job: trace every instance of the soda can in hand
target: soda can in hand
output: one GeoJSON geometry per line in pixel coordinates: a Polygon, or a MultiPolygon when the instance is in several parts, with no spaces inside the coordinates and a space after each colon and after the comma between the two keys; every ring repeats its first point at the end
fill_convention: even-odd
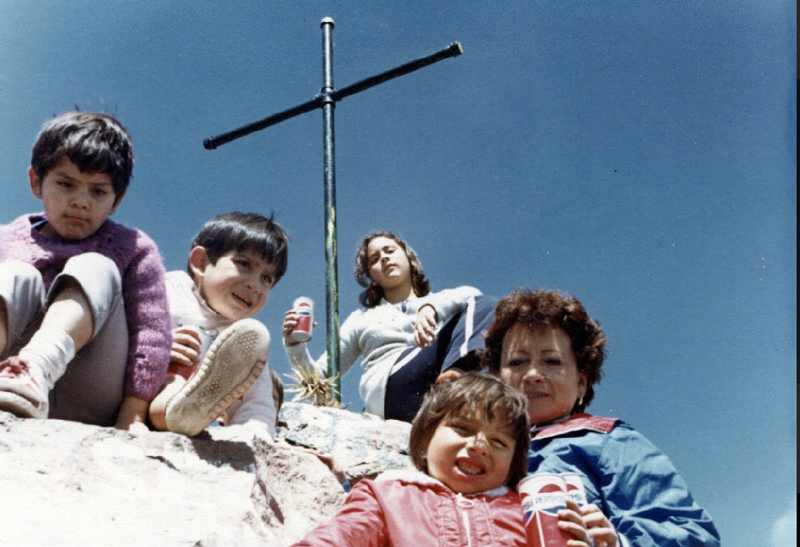
{"type": "Polygon", "coordinates": [[[572,539],[571,535],[562,532],[558,526],[558,510],[567,508],[565,500],[567,495],[566,483],[563,477],[556,473],[537,473],[526,477],[519,483],[518,488],[523,509],[524,521],[529,547],[567,547],[567,539],[572,539]]]}
{"type": "Polygon", "coordinates": [[[291,334],[292,339],[299,342],[306,342],[310,340],[312,336],[313,322],[313,301],[307,297],[298,297],[293,304],[293,308],[299,315],[298,322],[291,334]]]}
{"type": "Polygon", "coordinates": [[[583,506],[587,504],[587,499],[581,475],[574,473],[561,473],[561,476],[565,479],[567,499],[571,499],[579,506],[583,506]]]}

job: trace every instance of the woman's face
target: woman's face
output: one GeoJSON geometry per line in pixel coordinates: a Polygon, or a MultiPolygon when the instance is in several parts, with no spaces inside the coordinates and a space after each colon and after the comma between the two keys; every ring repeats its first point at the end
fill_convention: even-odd
{"type": "Polygon", "coordinates": [[[562,328],[547,326],[532,328],[516,323],[506,334],[503,341],[500,368],[500,375],[503,380],[523,392],[527,400],[528,413],[531,424],[544,424],[568,416],[577,401],[585,394],[587,387],[587,375],[578,371],[576,358],[571,346],[570,338],[562,328]]]}
{"type": "Polygon", "coordinates": [[[411,268],[409,260],[404,250],[394,239],[385,237],[375,237],[368,243],[367,250],[368,269],[370,278],[386,292],[406,284],[410,286],[411,282],[411,268]]]}

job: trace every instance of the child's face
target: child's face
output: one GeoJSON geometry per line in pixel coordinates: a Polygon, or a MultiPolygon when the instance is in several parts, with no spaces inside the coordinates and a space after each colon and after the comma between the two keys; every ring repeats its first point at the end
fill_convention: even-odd
{"type": "Polygon", "coordinates": [[[389,290],[401,285],[411,283],[411,268],[409,260],[404,250],[394,239],[385,237],[376,237],[369,242],[367,248],[367,256],[370,278],[378,285],[385,290],[389,290]]]}
{"type": "Polygon", "coordinates": [[[29,167],[30,186],[34,196],[42,200],[48,221],[42,230],[44,234],[72,240],[82,240],[94,234],[103,224],[110,215],[114,213],[121,200],[117,200],[111,176],[104,172],[84,173],[68,159],[64,158],[41,178],[29,167]]]}
{"type": "Polygon", "coordinates": [[[238,251],[232,250],[221,255],[215,264],[211,263],[203,247],[195,247],[190,254],[190,265],[200,293],[212,309],[227,319],[238,320],[251,317],[261,310],[266,303],[275,281],[275,266],[262,258],[259,254],[248,250],[238,251]]]}
{"type": "Polygon", "coordinates": [[[429,475],[445,484],[457,493],[470,494],[487,491],[507,483],[516,443],[515,439],[496,427],[481,416],[462,416],[448,415],[438,425],[429,443],[426,456],[429,475]]]}

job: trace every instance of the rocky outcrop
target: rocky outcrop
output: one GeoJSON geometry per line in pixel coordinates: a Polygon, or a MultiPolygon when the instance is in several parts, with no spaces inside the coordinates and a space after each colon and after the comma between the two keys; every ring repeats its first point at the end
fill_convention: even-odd
{"type": "Polygon", "coordinates": [[[314,455],[287,447],[291,444],[329,452],[352,483],[385,470],[410,466],[407,451],[408,424],[382,420],[366,415],[297,403],[284,404],[276,443],[242,426],[212,427],[192,439],[172,433],[152,432],[134,433],[58,420],[24,420],[0,411],[0,546],[93,546],[97,545],[220,546],[239,545],[288,546],[341,507],[346,495],[328,467],[314,455]]]}

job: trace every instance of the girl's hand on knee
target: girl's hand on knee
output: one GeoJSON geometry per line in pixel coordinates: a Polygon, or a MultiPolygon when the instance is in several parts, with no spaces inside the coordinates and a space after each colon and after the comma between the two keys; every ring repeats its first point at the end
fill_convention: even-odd
{"type": "Polygon", "coordinates": [[[437,318],[435,309],[431,305],[427,304],[421,307],[418,311],[414,327],[414,335],[415,343],[421,348],[431,346],[436,337],[437,318]]]}
{"type": "Polygon", "coordinates": [[[559,519],[558,526],[561,531],[570,535],[574,538],[567,541],[568,547],[581,547],[592,546],[593,541],[586,524],[583,519],[580,507],[573,500],[566,500],[567,509],[562,509],[558,511],[558,517],[559,519]]]}
{"type": "Polygon", "coordinates": [[[199,331],[191,327],[183,327],[173,330],[173,341],[170,356],[170,363],[175,365],[191,367],[196,365],[199,361],[201,342],[199,331]]]}

